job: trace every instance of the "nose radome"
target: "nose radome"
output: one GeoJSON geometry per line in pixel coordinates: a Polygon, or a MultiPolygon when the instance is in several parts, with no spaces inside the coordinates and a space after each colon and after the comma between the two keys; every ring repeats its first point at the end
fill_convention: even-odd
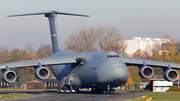
{"type": "Polygon", "coordinates": [[[122,67],[124,66],[121,64],[115,64],[112,66],[116,68],[114,69],[113,74],[116,79],[117,78],[121,78],[125,77],[125,71],[122,67]]]}

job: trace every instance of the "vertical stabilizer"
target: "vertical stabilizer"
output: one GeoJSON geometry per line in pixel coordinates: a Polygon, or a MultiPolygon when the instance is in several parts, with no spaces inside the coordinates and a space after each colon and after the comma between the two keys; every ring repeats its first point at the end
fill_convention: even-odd
{"type": "Polygon", "coordinates": [[[51,36],[51,40],[52,44],[53,52],[54,53],[60,50],[61,50],[60,47],[60,39],[58,38],[60,38],[58,33],[57,22],[57,14],[52,14],[54,13],[50,14],[45,14],[45,17],[48,17],[50,29],[51,36]]]}
{"type": "Polygon", "coordinates": [[[8,17],[23,16],[36,15],[40,15],[44,14],[46,18],[47,17],[49,21],[49,22],[51,37],[53,52],[54,53],[60,50],[60,39],[57,26],[57,20],[56,22],[57,18],[57,14],[65,15],[78,16],[89,17],[88,15],[74,14],[70,13],[66,13],[55,11],[50,11],[46,12],[33,13],[25,14],[12,15],[6,16],[8,17]]]}

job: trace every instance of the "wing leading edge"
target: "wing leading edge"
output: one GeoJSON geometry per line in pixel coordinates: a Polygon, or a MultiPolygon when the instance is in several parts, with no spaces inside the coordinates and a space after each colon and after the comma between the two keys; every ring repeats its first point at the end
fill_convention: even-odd
{"type": "Polygon", "coordinates": [[[66,56],[62,57],[59,57],[45,58],[32,60],[22,61],[15,62],[5,63],[0,64],[0,69],[5,69],[7,65],[8,67],[9,68],[24,67],[31,67],[38,66],[39,64],[39,63],[43,66],[55,65],[60,64],[77,63],[76,62],[76,56],[66,56]]]}
{"type": "Polygon", "coordinates": [[[180,71],[180,64],[167,62],[158,61],[145,59],[135,58],[121,56],[120,58],[121,58],[124,63],[128,66],[134,65],[135,66],[141,66],[145,63],[147,66],[162,67],[163,68],[164,67],[168,67],[169,66],[173,69],[179,69],[180,71]]]}

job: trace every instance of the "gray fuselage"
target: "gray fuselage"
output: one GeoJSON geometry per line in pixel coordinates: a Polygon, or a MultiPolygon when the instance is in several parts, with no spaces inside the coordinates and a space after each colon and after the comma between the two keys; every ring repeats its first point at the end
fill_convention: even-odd
{"type": "Polygon", "coordinates": [[[117,53],[113,52],[76,52],[67,50],[63,50],[55,53],[51,56],[49,57],[69,56],[73,56],[73,55],[80,59],[79,63],[74,64],[60,65],[54,65],[50,66],[50,68],[55,77],[60,81],[64,80],[64,78],[68,79],[68,75],[72,75],[73,73],[74,78],[73,80],[74,86],[81,88],[90,88],[94,86],[95,87],[107,87],[108,85],[112,87],[116,87],[121,85],[127,82],[129,77],[129,73],[127,67],[124,63],[119,57],[117,53]]]}

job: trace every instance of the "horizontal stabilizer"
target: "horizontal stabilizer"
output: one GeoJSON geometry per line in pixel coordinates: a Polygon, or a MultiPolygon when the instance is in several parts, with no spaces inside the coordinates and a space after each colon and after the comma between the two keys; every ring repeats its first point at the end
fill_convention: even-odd
{"type": "Polygon", "coordinates": [[[36,15],[49,14],[58,14],[65,15],[78,16],[89,17],[89,15],[85,15],[77,14],[67,13],[55,11],[46,11],[46,12],[32,13],[25,14],[11,15],[6,16],[8,17],[12,17],[19,16],[23,16],[36,15]]]}

